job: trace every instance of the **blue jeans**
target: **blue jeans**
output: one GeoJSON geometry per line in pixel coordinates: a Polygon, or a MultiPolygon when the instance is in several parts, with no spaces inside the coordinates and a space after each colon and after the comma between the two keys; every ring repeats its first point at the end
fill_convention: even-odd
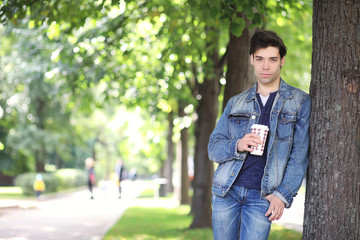
{"type": "Polygon", "coordinates": [[[213,195],[212,200],[213,209],[212,220],[214,240],[267,240],[270,232],[271,223],[265,215],[268,209],[270,204],[267,200],[260,197],[260,190],[250,189],[233,185],[224,197],[213,195]]]}

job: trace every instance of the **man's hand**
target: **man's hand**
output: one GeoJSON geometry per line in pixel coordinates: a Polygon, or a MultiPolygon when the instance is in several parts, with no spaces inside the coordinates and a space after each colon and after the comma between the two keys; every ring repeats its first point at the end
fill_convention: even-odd
{"type": "Polygon", "coordinates": [[[255,150],[250,147],[257,147],[260,143],[260,145],[262,144],[260,136],[254,133],[248,133],[250,134],[246,134],[243,138],[239,140],[237,148],[237,150],[240,152],[248,151],[251,152],[255,150]]]}
{"type": "Polygon", "coordinates": [[[265,214],[266,218],[267,217],[271,214],[271,215],[269,218],[270,221],[277,220],[278,220],[282,217],[285,205],[285,204],[281,199],[276,196],[272,194],[269,195],[265,197],[270,203],[269,209],[268,210],[265,214]]]}

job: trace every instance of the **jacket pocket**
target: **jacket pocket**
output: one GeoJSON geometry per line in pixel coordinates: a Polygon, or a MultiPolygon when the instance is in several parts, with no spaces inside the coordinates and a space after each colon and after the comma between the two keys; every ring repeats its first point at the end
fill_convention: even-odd
{"type": "Polygon", "coordinates": [[[296,120],[296,114],[294,113],[287,112],[284,112],[280,113],[278,118],[277,135],[277,139],[281,141],[288,141],[292,139],[293,138],[294,128],[296,120]]]}
{"type": "Polygon", "coordinates": [[[224,187],[229,179],[230,176],[236,162],[235,160],[231,161],[228,161],[224,163],[219,164],[214,174],[213,181],[213,185],[219,187],[224,187]]]}
{"type": "Polygon", "coordinates": [[[240,113],[236,114],[231,114],[228,116],[229,120],[229,135],[231,138],[232,139],[236,139],[241,138],[245,135],[248,128],[250,118],[251,114],[249,113],[240,113]]]}

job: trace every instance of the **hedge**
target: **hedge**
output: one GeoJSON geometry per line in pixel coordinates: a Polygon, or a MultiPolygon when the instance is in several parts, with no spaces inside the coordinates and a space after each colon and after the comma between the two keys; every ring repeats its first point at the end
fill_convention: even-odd
{"type": "Polygon", "coordinates": [[[83,186],[87,184],[87,174],[84,170],[76,169],[61,169],[57,171],[56,170],[55,174],[58,184],[58,191],[61,190],[78,187],[83,186]]]}
{"type": "MultiPolygon", "coordinates": [[[[46,188],[45,192],[49,193],[54,192],[61,190],[78,187],[86,185],[87,178],[87,174],[84,170],[76,169],[60,169],[53,173],[41,173],[43,177],[45,184],[46,188]]],[[[14,181],[14,185],[22,188],[24,194],[29,195],[34,195],[33,185],[35,178],[38,173],[34,172],[30,172],[28,173],[20,174],[16,177],[14,181]]]]}

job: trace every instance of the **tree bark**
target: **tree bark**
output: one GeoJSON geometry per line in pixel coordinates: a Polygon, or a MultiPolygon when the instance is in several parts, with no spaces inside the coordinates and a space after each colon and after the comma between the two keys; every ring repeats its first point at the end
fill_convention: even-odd
{"type": "MultiPolygon", "coordinates": [[[[44,139],[39,139],[40,149],[36,150],[34,153],[36,164],[36,171],[39,172],[45,172],[45,166],[47,154],[46,152],[44,139]]],[[[35,106],[36,119],[37,117],[36,125],[38,129],[44,131],[45,129],[45,118],[44,114],[45,108],[45,100],[41,98],[37,98],[35,101],[36,107],[35,106]]]]}
{"type": "Polygon", "coordinates": [[[164,172],[166,180],[167,178],[166,191],[167,193],[172,192],[173,192],[173,185],[172,180],[173,176],[173,172],[174,152],[174,144],[172,139],[173,137],[173,131],[174,125],[173,123],[174,119],[173,112],[169,112],[171,113],[168,113],[168,121],[169,127],[168,125],[167,145],[167,159],[165,163],[164,172]]]}
{"type": "Polygon", "coordinates": [[[36,161],[36,172],[45,172],[45,165],[46,153],[45,148],[42,144],[41,149],[35,151],[34,154],[36,161]]]}
{"type": "Polygon", "coordinates": [[[360,66],[360,37],[359,32],[360,4],[358,0],[339,1],[333,0],[314,0],[313,20],[313,45],[312,78],[310,88],[310,93],[312,100],[312,109],[310,127],[311,138],[310,143],[310,160],[307,180],[303,240],[325,240],[337,239],[356,240],[360,239],[360,110],[360,76],[359,72],[360,66]]]}
{"type": "MultiPolygon", "coordinates": [[[[181,131],[180,133],[181,137],[180,142],[181,140],[181,177],[180,204],[189,204],[190,202],[189,193],[190,181],[189,183],[188,164],[188,141],[189,137],[188,128],[184,127],[181,131]]],[[[183,117],[186,116],[185,111],[184,113],[185,104],[181,103],[179,105],[179,117],[183,117]]]]}
{"type": "Polygon", "coordinates": [[[227,65],[228,69],[226,73],[226,83],[224,92],[224,96],[222,109],[225,109],[227,103],[230,98],[244,91],[249,88],[254,84],[256,79],[249,57],[249,49],[251,36],[256,32],[256,28],[250,30],[247,26],[243,31],[241,36],[237,37],[230,33],[230,39],[228,49],[227,61],[227,65]]]}

